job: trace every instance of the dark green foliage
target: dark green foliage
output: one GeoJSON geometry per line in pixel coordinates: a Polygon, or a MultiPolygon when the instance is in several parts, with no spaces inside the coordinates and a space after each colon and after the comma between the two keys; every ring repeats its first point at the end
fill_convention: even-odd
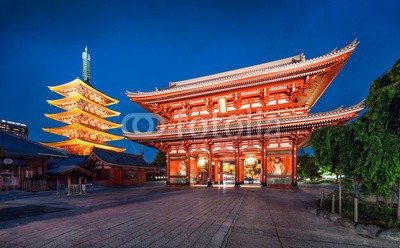
{"type": "MultiPolygon", "coordinates": [[[[396,217],[396,210],[380,204],[368,202],[360,199],[359,204],[359,223],[373,224],[385,228],[398,227],[400,223],[395,221],[396,217]]],[[[344,194],[342,202],[342,216],[352,219],[354,214],[354,200],[351,194],[344,194]]],[[[331,209],[332,194],[329,194],[323,204],[323,208],[327,210],[331,209]]],[[[336,196],[336,203],[335,205],[337,209],[338,203],[338,199],[336,196]]],[[[332,193],[337,195],[337,191],[332,193]]],[[[316,203],[319,204],[319,202],[316,203]]]]}
{"type": "Polygon", "coordinates": [[[340,164],[340,152],[342,141],[341,127],[337,127],[327,126],[319,129],[312,133],[311,137],[311,141],[314,152],[316,163],[320,166],[320,170],[329,170],[333,173],[338,173],[340,164]]]}
{"type": "Polygon", "coordinates": [[[365,115],[365,119],[369,124],[369,128],[373,131],[379,131],[383,129],[396,132],[399,134],[399,131],[394,124],[399,121],[400,115],[400,60],[398,60],[393,67],[389,70],[382,76],[374,81],[370,89],[369,95],[367,99],[368,110],[365,115]]]}
{"type": "Polygon", "coordinates": [[[166,154],[164,152],[160,151],[158,151],[155,156],[155,158],[154,158],[152,163],[160,167],[162,167],[166,168],[166,154]]]}
{"type": "MultiPolygon", "coordinates": [[[[390,112],[393,117],[392,124],[394,125],[391,125],[393,129],[397,129],[398,132],[399,130],[400,112],[400,94],[398,94],[391,102],[389,108],[390,112]],[[395,125],[396,124],[398,125],[395,125]],[[398,127],[395,127],[396,126],[398,127]]],[[[398,87],[400,87],[399,85],[398,87]]]]}
{"type": "Polygon", "coordinates": [[[370,89],[369,95],[367,99],[367,110],[363,116],[356,121],[346,126],[329,127],[325,127],[315,131],[311,137],[311,141],[317,162],[332,169],[333,173],[340,171],[346,176],[347,180],[345,183],[346,188],[350,189],[350,184],[356,182],[360,189],[361,193],[367,195],[372,193],[381,196],[388,197],[391,189],[393,185],[400,176],[400,132],[396,124],[399,118],[400,75],[400,59],[394,66],[381,77],[374,81],[370,89]]]}
{"type": "Polygon", "coordinates": [[[305,150],[300,150],[300,154],[298,158],[298,172],[299,180],[304,180],[307,178],[313,179],[320,178],[321,174],[319,170],[319,167],[316,165],[314,157],[313,157],[308,154],[303,151],[305,150]]]}
{"type": "Polygon", "coordinates": [[[363,158],[356,166],[357,172],[364,182],[363,187],[364,192],[372,192],[378,195],[388,197],[392,185],[400,175],[400,134],[392,124],[398,119],[399,111],[393,108],[399,104],[398,101],[400,94],[400,60],[398,60],[393,67],[389,70],[381,77],[374,81],[371,87],[367,102],[368,109],[361,120],[357,122],[357,133],[362,150],[360,154],[363,158]]]}

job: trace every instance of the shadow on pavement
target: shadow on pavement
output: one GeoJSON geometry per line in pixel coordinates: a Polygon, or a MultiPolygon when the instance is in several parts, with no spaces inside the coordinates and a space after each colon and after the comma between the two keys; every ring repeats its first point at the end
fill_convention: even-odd
{"type": "Polygon", "coordinates": [[[44,214],[57,212],[69,210],[65,208],[59,208],[43,206],[33,205],[29,205],[27,206],[9,207],[1,209],[0,210],[0,222],[14,220],[27,217],[40,215],[44,214]]]}

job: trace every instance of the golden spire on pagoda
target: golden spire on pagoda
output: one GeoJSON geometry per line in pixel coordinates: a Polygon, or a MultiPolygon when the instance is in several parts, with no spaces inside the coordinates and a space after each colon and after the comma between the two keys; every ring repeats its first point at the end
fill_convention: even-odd
{"type": "Polygon", "coordinates": [[[124,139],[122,136],[107,133],[108,129],[121,127],[121,125],[107,120],[105,118],[119,115],[120,113],[105,107],[120,102],[95,89],[89,84],[90,76],[90,54],[85,46],[85,51],[82,53],[83,65],[82,69],[84,82],[78,78],[70,82],[56,86],[49,86],[50,90],[59,94],[64,97],[56,100],[47,100],[49,104],[65,110],[64,112],[44,115],[47,117],[64,123],[68,125],[66,126],[51,128],[43,128],[44,131],[67,137],[65,140],[58,142],[43,142],[44,145],[67,150],[70,154],[87,155],[92,151],[93,147],[120,152],[126,151],[125,149],[111,146],[105,142],[124,139]]]}

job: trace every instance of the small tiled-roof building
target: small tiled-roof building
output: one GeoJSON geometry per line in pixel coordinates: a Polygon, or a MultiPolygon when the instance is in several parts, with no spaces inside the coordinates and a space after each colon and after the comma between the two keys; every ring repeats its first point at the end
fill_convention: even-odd
{"type": "Polygon", "coordinates": [[[4,131],[0,131],[0,189],[17,188],[36,190],[41,190],[46,189],[46,185],[40,185],[40,182],[34,180],[35,178],[45,172],[48,166],[61,160],[68,156],[62,151],[45,146],[39,143],[4,131]],[[36,184],[34,188],[32,184],[36,184]]]}
{"type": "Polygon", "coordinates": [[[57,185],[61,184],[66,186],[69,185],[80,184],[79,182],[83,179],[89,183],[93,183],[97,185],[136,185],[145,183],[148,172],[152,173],[157,170],[154,166],[145,161],[141,155],[130,154],[106,150],[95,147],[88,156],[82,156],[72,155],[51,166],[46,173],[50,175],[53,175],[60,179],[57,185]]]}
{"type": "Polygon", "coordinates": [[[144,184],[146,181],[147,173],[155,171],[156,168],[144,160],[141,155],[130,154],[111,151],[97,148],[93,148],[92,152],[89,156],[85,164],[93,169],[93,180],[99,184],[108,185],[127,185],[144,184]]]}

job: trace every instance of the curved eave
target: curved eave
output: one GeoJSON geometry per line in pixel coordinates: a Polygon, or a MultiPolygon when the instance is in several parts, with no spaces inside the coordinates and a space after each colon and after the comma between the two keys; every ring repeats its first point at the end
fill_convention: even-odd
{"type": "Polygon", "coordinates": [[[66,132],[76,130],[81,130],[85,131],[89,133],[94,133],[98,135],[100,135],[104,137],[108,137],[111,141],[116,140],[121,140],[125,138],[122,136],[112,134],[93,129],[89,128],[78,123],[74,123],[66,126],[51,128],[42,128],[44,131],[59,135],[69,137],[63,134],[66,132]]]}
{"type": "MultiPolygon", "coordinates": [[[[227,78],[220,80],[210,80],[205,82],[195,83],[198,78],[192,79],[193,83],[180,86],[172,87],[161,90],[154,91],[150,92],[140,92],[136,93],[134,92],[126,91],[127,96],[134,102],[139,102],[151,99],[156,100],[162,96],[171,95],[181,93],[189,90],[196,91],[194,90],[204,89],[204,87],[209,87],[222,84],[236,80],[242,80],[250,77],[254,77],[262,75],[275,74],[299,71],[306,68],[314,68],[325,63],[330,60],[334,60],[336,57],[340,57],[346,54],[351,54],[354,50],[358,43],[356,39],[354,41],[345,47],[339,50],[334,50],[331,52],[322,56],[308,60],[306,60],[296,63],[279,66],[274,67],[270,69],[266,68],[264,69],[260,69],[255,72],[245,72],[240,75],[230,75],[231,71],[225,72],[227,78]]],[[[242,70],[250,69],[250,71],[252,67],[247,67],[242,70]]]]}
{"type": "MultiPolygon", "coordinates": [[[[346,122],[357,116],[360,111],[364,108],[364,100],[361,103],[345,109],[340,108],[332,111],[321,113],[311,114],[295,117],[291,117],[267,120],[263,123],[258,120],[254,123],[257,129],[265,129],[276,128],[278,123],[280,128],[291,128],[295,129],[302,126],[315,124],[318,127],[324,123],[335,122],[346,122]]],[[[123,131],[123,134],[127,139],[139,142],[144,142],[157,141],[165,139],[182,139],[187,138],[194,139],[197,134],[201,135],[201,137],[209,133],[214,135],[216,131],[217,136],[225,131],[234,132],[239,130],[243,131],[253,127],[253,124],[251,123],[241,123],[239,126],[237,123],[231,124],[231,127],[227,128],[226,125],[222,125],[220,130],[219,128],[207,130],[208,126],[202,127],[198,127],[198,131],[194,128],[183,128],[178,130],[176,129],[170,131],[166,130],[154,132],[140,133],[134,133],[123,131]]]]}
{"type": "MultiPolygon", "coordinates": [[[[313,84],[311,89],[305,91],[307,95],[305,98],[308,104],[310,110],[313,107],[329,86],[333,81],[345,64],[352,54],[354,50],[354,49],[349,51],[345,54],[341,56],[337,57],[328,70],[324,73],[322,75],[319,79],[317,83],[313,84]]],[[[298,99],[301,101],[301,97],[298,99]]]]}
{"type": "Polygon", "coordinates": [[[90,118],[94,119],[100,122],[111,126],[111,127],[107,129],[119,128],[123,126],[122,125],[109,121],[97,116],[82,110],[78,108],[75,108],[75,109],[64,112],[52,114],[45,114],[46,117],[52,119],[69,124],[69,123],[59,120],[62,118],[72,117],[81,115],[90,118]]]}
{"type": "Polygon", "coordinates": [[[48,88],[52,91],[57,93],[63,96],[68,97],[68,95],[64,94],[63,91],[70,90],[74,88],[79,85],[100,96],[108,100],[110,102],[104,105],[106,106],[111,105],[119,103],[119,100],[113,98],[99,91],[82,81],[78,78],[76,78],[76,79],[70,82],[61,85],[55,86],[48,86],[48,88]]]}
{"type": "Polygon", "coordinates": [[[58,105],[72,102],[70,103],[75,102],[79,100],[82,100],[106,112],[111,113],[106,117],[112,117],[121,115],[119,114],[121,113],[107,108],[90,100],[79,94],[77,94],[72,96],[71,96],[55,100],[47,100],[48,104],[55,106],[68,111],[69,110],[58,105]]]}
{"type": "Polygon", "coordinates": [[[71,139],[69,140],[57,142],[41,142],[41,144],[52,147],[57,148],[61,148],[68,147],[76,145],[79,145],[91,147],[97,147],[97,148],[109,150],[119,152],[123,152],[127,149],[123,148],[120,148],[111,146],[104,144],[100,144],[83,140],[79,139],[71,139]]]}

